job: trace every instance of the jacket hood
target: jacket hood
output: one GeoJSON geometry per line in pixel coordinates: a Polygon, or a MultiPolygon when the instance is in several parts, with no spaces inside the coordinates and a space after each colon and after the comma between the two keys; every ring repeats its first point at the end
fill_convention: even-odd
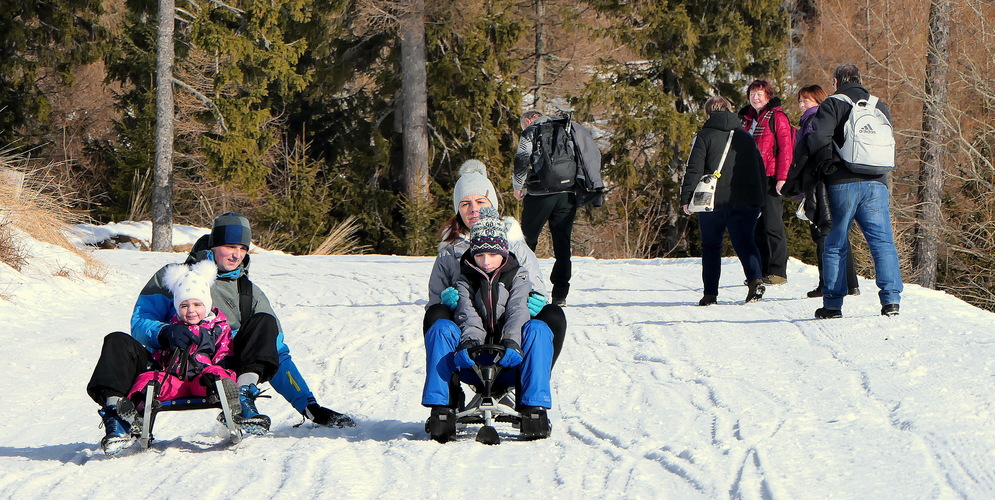
{"type": "Polygon", "coordinates": [[[839,87],[835,93],[840,94],[845,94],[854,101],[861,99],[866,99],[870,94],[868,90],[860,84],[856,83],[848,83],[839,87]]]}
{"type": "Polygon", "coordinates": [[[707,119],[702,128],[710,128],[728,132],[728,131],[741,128],[742,123],[738,116],[728,111],[719,111],[707,119]]]}

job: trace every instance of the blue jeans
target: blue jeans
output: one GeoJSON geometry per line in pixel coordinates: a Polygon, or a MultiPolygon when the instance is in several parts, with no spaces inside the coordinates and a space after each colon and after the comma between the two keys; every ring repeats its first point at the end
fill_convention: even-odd
{"type": "Polygon", "coordinates": [[[702,249],[702,278],[704,295],[717,295],[721,271],[721,262],[723,246],[723,235],[728,230],[730,240],[743,268],[746,279],[751,281],[762,277],[760,251],[757,246],[754,237],[755,230],[761,210],[760,206],[739,206],[719,205],[713,212],[698,212],[698,218],[702,249]]]}
{"type": "Polygon", "coordinates": [[[842,309],[843,301],[848,292],[845,264],[849,253],[848,230],[854,221],[858,224],[868,245],[875,267],[876,283],[879,289],[879,301],[883,305],[900,303],[900,295],[903,289],[898,256],[893,237],[890,216],[890,196],[887,186],[880,182],[856,182],[827,186],[832,218],[832,226],[826,238],[823,259],[824,296],[823,304],[826,309],[842,309]]]}
{"type": "MultiPolygon", "coordinates": [[[[537,320],[529,320],[522,328],[522,338],[523,362],[516,368],[502,370],[494,384],[506,387],[519,386],[518,402],[524,405],[551,408],[550,377],[553,353],[553,335],[550,329],[544,322],[537,320]]],[[[453,360],[453,356],[461,335],[460,329],[452,320],[440,319],[435,322],[425,334],[426,358],[426,376],[421,403],[426,406],[447,406],[453,404],[450,399],[450,379],[457,369],[453,360]]],[[[460,379],[467,383],[476,384],[481,382],[473,370],[460,370],[460,379]]]]}

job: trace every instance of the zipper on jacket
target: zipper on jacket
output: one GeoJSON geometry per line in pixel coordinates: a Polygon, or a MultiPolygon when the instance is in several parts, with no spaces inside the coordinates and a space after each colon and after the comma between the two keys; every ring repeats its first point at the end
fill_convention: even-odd
{"type": "Polygon", "coordinates": [[[487,290],[485,296],[485,309],[488,314],[488,318],[489,328],[486,333],[497,334],[495,321],[496,301],[494,290],[495,283],[500,284],[499,275],[506,265],[509,259],[506,256],[504,261],[500,267],[493,272],[493,276],[488,276],[482,269],[478,267],[472,262],[468,262],[469,265],[483,276],[487,285],[487,290]]]}

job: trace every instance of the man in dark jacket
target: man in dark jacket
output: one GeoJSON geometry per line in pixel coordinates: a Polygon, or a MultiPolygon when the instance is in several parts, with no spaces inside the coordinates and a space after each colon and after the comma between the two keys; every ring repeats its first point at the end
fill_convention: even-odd
{"type": "Polygon", "coordinates": [[[716,303],[721,269],[723,237],[726,230],[743,267],[748,287],[746,303],[761,299],[764,292],[759,250],[754,240],[754,232],[765,198],[766,177],[762,158],[753,138],[741,128],[739,118],[731,112],[732,106],[726,97],[716,96],[709,99],[705,105],[707,119],[692,145],[681,190],[681,204],[686,214],[691,214],[689,206],[696,185],[703,175],[715,173],[719,168],[721,159],[725,156],[716,186],[714,209],[708,212],[698,212],[698,218],[702,249],[702,262],[703,296],[698,305],[706,306],[716,303]],[[724,155],[727,143],[729,151],[724,155]]]}
{"type": "MultiPolygon", "coordinates": [[[[815,165],[820,165],[826,183],[832,218],[832,226],[826,240],[823,261],[824,286],[823,293],[823,307],[814,312],[817,319],[842,317],[842,303],[848,292],[845,270],[845,263],[849,249],[847,237],[848,229],[855,220],[865,236],[874,263],[882,315],[891,316],[898,314],[900,298],[903,287],[890,219],[890,196],[887,183],[887,173],[865,174],[855,172],[848,163],[841,158],[838,150],[846,140],[845,129],[854,103],[870,97],[870,93],[862,86],[858,68],[849,62],[838,66],[834,72],[835,95],[845,95],[849,101],[831,96],[822,102],[813,120],[811,133],[806,137],[808,151],[816,157],[815,165]]],[[[877,108],[890,120],[890,115],[884,103],[878,101],[877,108]]]]}

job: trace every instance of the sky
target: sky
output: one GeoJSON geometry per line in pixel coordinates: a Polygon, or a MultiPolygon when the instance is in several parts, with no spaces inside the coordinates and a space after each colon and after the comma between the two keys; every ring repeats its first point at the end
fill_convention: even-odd
{"type": "MultiPolygon", "coordinates": [[[[86,277],[80,260],[59,248],[28,239],[29,263],[20,273],[0,263],[0,367],[0,401],[7,417],[0,421],[0,498],[104,498],[122,493],[131,498],[450,498],[473,496],[508,498],[732,498],[741,499],[994,498],[995,484],[995,316],[944,293],[906,284],[899,317],[881,317],[874,281],[861,278],[862,295],[845,299],[842,320],[813,320],[821,301],[804,297],[819,279],[815,268],[790,259],[787,284],[769,287],[761,303],[742,304],[747,292],[738,260],[724,259],[718,304],[702,308],[699,259],[606,260],[575,257],[565,347],[553,371],[552,435],[546,440],[520,441],[510,424],[499,424],[500,446],[487,446],[473,440],[477,425],[462,427],[456,442],[437,444],[423,430],[429,411],[419,404],[425,369],[421,324],[433,258],[386,256],[300,256],[264,251],[252,255],[251,276],[270,299],[281,320],[292,356],[321,404],[354,416],[357,427],[333,430],[306,423],[278,393],[257,403],[273,420],[270,434],[247,437],[233,448],[213,409],[160,414],[151,450],[130,449],[113,458],[102,455],[99,409],[84,391],[106,333],[128,330],[131,310],[142,286],[161,265],[182,261],[185,254],[144,252],[129,248],[92,251],[105,270],[102,281],[86,277]]],[[[117,233],[150,240],[150,222],[80,226],[79,245],[117,233]]],[[[173,244],[191,243],[208,229],[177,225],[173,244]]],[[[553,262],[543,258],[540,265],[547,274],[553,262]]]]}

